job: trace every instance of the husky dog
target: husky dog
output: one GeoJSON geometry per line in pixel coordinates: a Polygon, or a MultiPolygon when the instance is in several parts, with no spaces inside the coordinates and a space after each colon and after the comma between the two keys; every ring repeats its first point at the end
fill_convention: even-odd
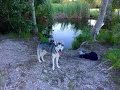
{"type": "Polygon", "coordinates": [[[55,67],[55,62],[56,60],[56,65],[59,69],[61,67],[58,65],[58,61],[61,53],[64,48],[64,47],[63,43],[59,42],[51,41],[49,42],[39,43],[37,49],[37,55],[39,62],[45,61],[43,57],[44,57],[44,56],[47,52],[50,53],[51,53],[52,57],[52,66],[53,64],[52,68],[54,71],[55,67]]]}

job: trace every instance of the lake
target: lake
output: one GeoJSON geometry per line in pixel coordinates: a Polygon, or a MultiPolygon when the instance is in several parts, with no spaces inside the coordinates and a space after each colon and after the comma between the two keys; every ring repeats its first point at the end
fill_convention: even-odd
{"type": "Polygon", "coordinates": [[[52,28],[54,31],[52,33],[53,37],[55,41],[60,41],[64,42],[65,48],[70,48],[68,49],[72,48],[72,42],[74,41],[75,37],[76,37],[81,34],[82,34],[82,31],[80,29],[78,30],[75,29],[73,24],[72,26],[70,23],[66,25],[67,24],[61,23],[55,23],[52,27],[52,28]]]}
{"type": "MultiPolygon", "coordinates": [[[[74,24],[68,23],[69,24],[61,23],[56,22],[54,25],[53,23],[52,30],[54,30],[52,33],[53,37],[55,41],[63,41],[66,49],[68,49],[72,48],[72,44],[75,38],[76,37],[81,34],[82,34],[82,30],[78,29],[76,29],[74,24]]],[[[91,19],[89,20],[88,21],[88,25],[92,25],[91,26],[95,25],[96,21],[96,20],[91,19]]]]}

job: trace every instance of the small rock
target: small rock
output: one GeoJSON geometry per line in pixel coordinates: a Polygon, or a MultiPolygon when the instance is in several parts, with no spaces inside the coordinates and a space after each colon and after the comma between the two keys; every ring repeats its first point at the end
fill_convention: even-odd
{"type": "Polygon", "coordinates": [[[86,90],[93,90],[95,89],[91,86],[93,85],[85,85],[84,88],[86,90]]]}
{"type": "Polygon", "coordinates": [[[21,75],[21,77],[25,77],[26,75],[26,73],[22,72],[21,75]]]}
{"type": "Polygon", "coordinates": [[[105,89],[101,87],[97,87],[96,90],[103,90],[105,89]]]}
{"type": "Polygon", "coordinates": [[[44,69],[43,72],[43,73],[47,73],[48,71],[44,69]]]}
{"type": "Polygon", "coordinates": [[[58,79],[52,79],[50,84],[54,86],[58,86],[58,79]]]}

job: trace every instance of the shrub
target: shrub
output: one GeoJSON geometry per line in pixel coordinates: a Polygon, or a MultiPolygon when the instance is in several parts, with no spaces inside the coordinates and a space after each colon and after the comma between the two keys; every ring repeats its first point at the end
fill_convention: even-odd
{"type": "Polygon", "coordinates": [[[90,18],[97,19],[99,14],[99,9],[90,9],[90,18]]]}
{"type": "Polygon", "coordinates": [[[89,4],[85,2],[76,1],[74,2],[70,2],[63,4],[52,4],[53,11],[54,15],[58,14],[59,13],[63,13],[69,17],[70,18],[72,16],[77,17],[75,16],[79,17],[78,16],[81,18],[88,18],[89,14],[89,4]]]}
{"type": "Polygon", "coordinates": [[[81,33],[78,37],[77,36],[73,42],[72,47],[74,49],[75,49],[79,48],[81,43],[85,41],[92,41],[92,37],[90,31],[90,29],[88,28],[84,28],[82,31],[82,35],[81,33]]]}
{"type": "Polygon", "coordinates": [[[115,49],[108,50],[105,55],[104,57],[108,60],[110,60],[112,63],[112,67],[115,69],[120,69],[120,49],[115,48],[115,49]]]}
{"type": "Polygon", "coordinates": [[[120,39],[119,41],[120,37],[120,23],[116,24],[112,27],[112,34],[113,32],[112,40],[110,40],[114,43],[112,44],[120,44],[120,39]]]}
{"type": "Polygon", "coordinates": [[[48,42],[48,38],[45,37],[41,34],[43,33],[39,33],[38,35],[40,39],[41,42],[48,42]]]}
{"type": "Polygon", "coordinates": [[[112,27],[111,31],[106,29],[102,29],[100,33],[97,38],[98,38],[98,40],[104,43],[113,44],[111,45],[116,45],[120,44],[120,39],[119,41],[120,37],[120,28],[119,30],[120,26],[120,23],[117,24],[116,24],[112,27]]]}
{"type": "Polygon", "coordinates": [[[100,33],[97,38],[100,42],[104,43],[108,44],[106,43],[112,44],[112,40],[111,42],[112,36],[112,32],[107,30],[108,29],[102,29],[100,32],[100,33]]]}

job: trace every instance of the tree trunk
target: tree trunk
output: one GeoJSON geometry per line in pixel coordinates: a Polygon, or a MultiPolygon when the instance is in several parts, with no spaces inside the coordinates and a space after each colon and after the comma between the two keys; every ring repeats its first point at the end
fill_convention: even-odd
{"type": "Polygon", "coordinates": [[[106,13],[107,5],[108,7],[108,1],[110,0],[102,0],[102,2],[99,15],[96,23],[92,30],[93,38],[94,41],[96,41],[96,37],[99,33],[100,30],[103,25],[103,21],[106,13]]]}
{"type": "Polygon", "coordinates": [[[38,34],[38,28],[36,22],[36,21],[35,8],[34,4],[34,0],[30,0],[31,4],[32,12],[32,16],[34,28],[33,30],[34,34],[38,34]]]}
{"type": "Polygon", "coordinates": [[[108,5],[106,12],[105,23],[105,25],[108,29],[109,30],[111,31],[111,27],[112,17],[113,12],[112,7],[112,1],[114,0],[109,0],[108,5]]]}

